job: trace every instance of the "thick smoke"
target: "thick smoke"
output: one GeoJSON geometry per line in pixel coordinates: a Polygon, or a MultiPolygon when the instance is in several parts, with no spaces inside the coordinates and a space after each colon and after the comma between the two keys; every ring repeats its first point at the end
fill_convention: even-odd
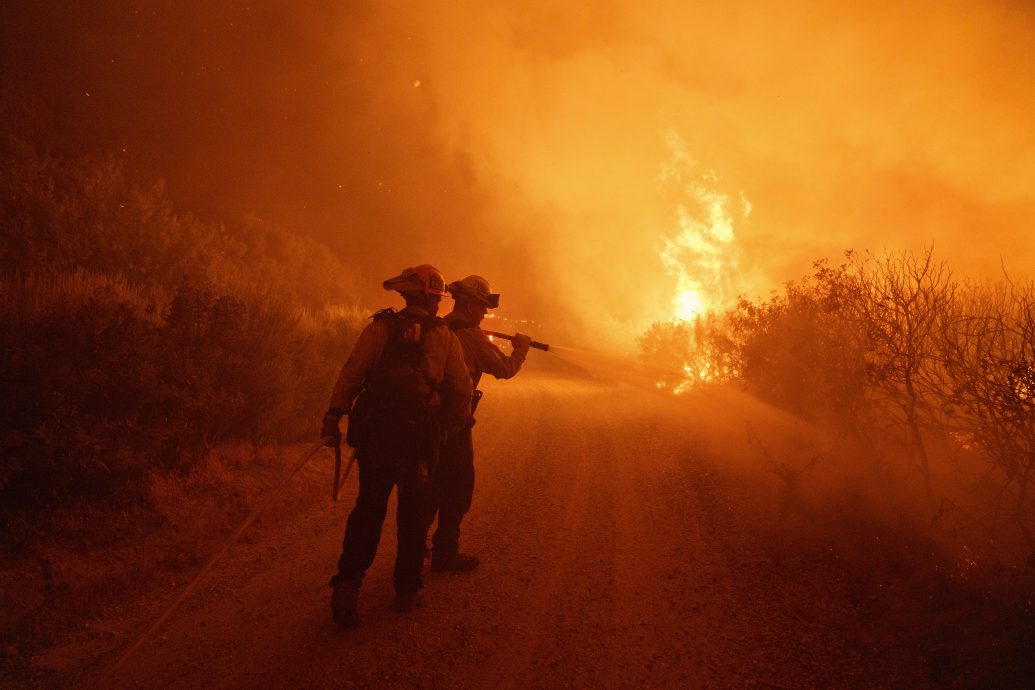
{"type": "Polygon", "coordinates": [[[806,270],[811,260],[852,248],[894,249],[933,244],[945,259],[976,274],[995,275],[1002,255],[1015,273],[1035,265],[1035,235],[1026,230],[1035,204],[1033,12],[1025,3],[927,3],[888,7],[744,2],[704,6],[681,3],[476,3],[326,2],[288,4],[264,0],[210,4],[118,0],[105,3],[6,3],[2,13],[3,125],[56,151],[91,145],[118,153],[145,178],[162,176],[179,206],[229,221],[247,212],[320,239],[354,266],[356,282],[372,288],[357,298],[375,306],[385,301],[379,282],[408,264],[431,261],[452,277],[483,273],[504,296],[501,317],[535,321],[541,337],[628,347],[650,322],[669,317],[676,284],[659,259],[664,237],[677,230],[676,208],[658,183],[666,157],[665,132],[676,131],[699,164],[753,204],[752,219],[736,235],[744,288],[759,294],[806,270]]]}

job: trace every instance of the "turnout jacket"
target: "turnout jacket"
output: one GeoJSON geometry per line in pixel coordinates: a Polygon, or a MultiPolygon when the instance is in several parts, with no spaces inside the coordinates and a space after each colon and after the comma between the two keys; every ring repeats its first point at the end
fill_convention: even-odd
{"type": "MultiPolygon", "coordinates": [[[[423,348],[421,360],[421,369],[427,382],[427,394],[430,404],[441,406],[441,419],[445,431],[461,429],[469,418],[473,385],[464,362],[463,350],[458,339],[443,321],[439,320],[436,326],[427,328],[423,336],[423,348]]],[[[375,318],[360,334],[351,353],[341,369],[330,399],[329,407],[349,411],[368,378],[374,371],[380,361],[389,337],[388,327],[383,320],[375,318]]],[[[399,313],[428,317],[428,313],[423,309],[408,306],[399,313]]]]}
{"type": "Polygon", "coordinates": [[[473,326],[467,323],[459,316],[452,312],[444,317],[462,345],[464,358],[474,386],[477,387],[483,373],[487,373],[498,379],[508,379],[517,374],[526,358],[527,352],[515,349],[508,357],[494,344],[489,339],[478,326],[473,326]]]}

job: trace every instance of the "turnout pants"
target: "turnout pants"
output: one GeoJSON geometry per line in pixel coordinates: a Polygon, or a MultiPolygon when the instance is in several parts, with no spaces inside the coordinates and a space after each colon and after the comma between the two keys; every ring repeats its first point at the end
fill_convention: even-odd
{"type": "Polygon", "coordinates": [[[394,576],[395,591],[401,595],[413,593],[422,587],[421,575],[427,529],[428,485],[418,469],[419,462],[429,463],[427,444],[422,442],[419,433],[401,433],[396,429],[394,434],[381,434],[358,452],[359,492],[356,504],[347,521],[342,550],[335,579],[345,579],[359,587],[376,554],[391,492],[397,486],[397,549],[394,576]]]}
{"type": "Polygon", "coordinates": [[[434,521],[437,511],[438,525],[433,538],[434,559],[449,558],[456,554],[459,548],[460,526],[462,519],[471,507],[475,480],[474,458],[471,428],[466,428],[461,431],[451,434],[442,448],[438,464],[431,485],[431,508],[428,519],[428,525],[434,521]]]}

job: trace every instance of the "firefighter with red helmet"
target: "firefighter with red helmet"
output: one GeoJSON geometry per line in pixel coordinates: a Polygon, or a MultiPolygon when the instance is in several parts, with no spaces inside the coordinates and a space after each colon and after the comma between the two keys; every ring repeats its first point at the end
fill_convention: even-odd
{"type": "MultiPolygon", "coordinates": [[[[479,565],[477,556],[460,553],[459,548],[460,525],[472,502],[475,476],[473,447],[471,430],[474,424],[473,415],[463,429],[447,437],[432,484],[429,527],[437,512],[438,524],[432,542],[431,569],[443,571],[471,571],[479,565]]],[[[508,357],[479,328],[488,311],[498,307],[500,294],[491,292],[488,281],[480,276],[472,275],[448,285],[447,289],[454,299],[454,309],[443,318],[454,331],[463,347],[464,358],[475,388],[484,372],[498,379],[508,379],[517,374],[526,358],[531,342],[528,336],[520,334],[514,335],[512,352],[508,357]]],[[[474,406],[481,397],[481,391],[474,390],[474,406]]]]}
{"type": "Polygon", "coordinates": [[[348,518],[337,573],[331,578],[333,619],[344,628],[358,625],[358,593],[364,576],[376,553],[391,491],[396,487],[398,539],[394,576],[397,610],[404,613],[420,603],[423,593],[421,574],[427,529],[427,508],[429,484],[445,434],[462,430],[470,416],[472,385],[463,357],[462,346],[445,321],[436,317],[441,299],[446,294],[444,277],[431,265],[419,265],[383,282],[383,288],[401,293],[407,305],[401,310],[387,309],[377,312],[360,334],[337,379],[320,434],[330,446],[341,442],[340,417],[349,415],[347,443],[355,448],[359,474],[358,499],[348,518]]]}

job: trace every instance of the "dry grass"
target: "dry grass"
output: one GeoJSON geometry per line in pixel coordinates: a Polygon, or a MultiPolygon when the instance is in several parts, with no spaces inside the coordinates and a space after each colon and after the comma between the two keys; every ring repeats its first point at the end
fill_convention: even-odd
{"type": "Polygon", "coordinates": [[[180,588],[217,549],[265,491],[279,482],[288,459],[270,449],[255,452],[248,444],[235,444],[217,449],[185,476],[151,476],[148,489],[153,506],[118,510],[101,503],[81,504],[54,512],[38,529],[41,537],[25,555],[0,561],[0,644],[24,656],[59,641],[64,634],[100,612],[154,589],[180,588]]]}
{"type": "Polygon", "coordinates": [[[92,299],[101,298],[109,302],[127,305],[137,314],[147,317],[155,326],[160,323],[160,316],[168,301],[168,297],[162,292],[146,291],[121,275],[107,275],[79,267],[71,272],[63,272],[42,268],[37,268],[24,272],[10,272],[0,275],[0,313],[6,320],[16,323],[32,323],[51,313],[63,313],[87,303],[92,299]]]}

